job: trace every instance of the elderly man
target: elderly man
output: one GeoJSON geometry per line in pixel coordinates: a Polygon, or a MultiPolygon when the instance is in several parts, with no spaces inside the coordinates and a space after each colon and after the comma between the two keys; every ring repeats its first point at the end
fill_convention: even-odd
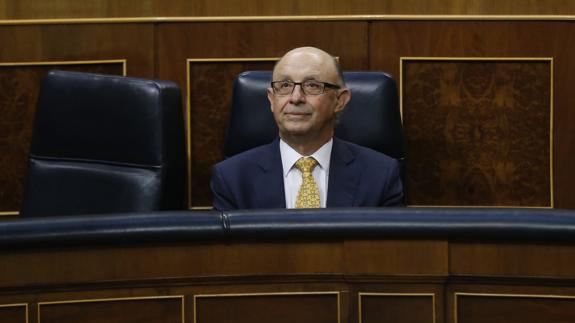
{"type": "Polygon", "coordinates": [[[273,115],[279,129],[279,138],[269,144],[258,147],[232,157],[214,166],[211,185],[214,196],[213,207],[217,210],[268,208],[313,208],[317,207],[388,206],[402,205],[403,195],[397,161],[381,153],[334,137],[334,129],[337,118],[351,98],[351,92],[345,85],[338,62],[328,53],[314,47],[303,47],[290,50],[275,65],[271,83],[267,93],[273,115]]]}

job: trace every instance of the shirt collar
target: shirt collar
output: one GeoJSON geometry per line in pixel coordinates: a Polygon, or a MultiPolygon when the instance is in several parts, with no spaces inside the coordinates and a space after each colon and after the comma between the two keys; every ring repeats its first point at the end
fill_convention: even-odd
{"type": "Polygon", "coordinates": [[[318,161],[319,166],[323,169],[328,170],[330,161],[333,142],[333,137],[326,143],[316,151],[309,156],[302,156],[280,138],[280,152],[282,161],[283,171],[284,178],[292,168],[297,160],[302,157],[312,157],[318,161]]]}

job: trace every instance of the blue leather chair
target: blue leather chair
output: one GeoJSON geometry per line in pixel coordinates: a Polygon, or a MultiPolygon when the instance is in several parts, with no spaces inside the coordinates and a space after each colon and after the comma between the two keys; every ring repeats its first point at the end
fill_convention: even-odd
{"type": "Polygon", "coordinates": [[[180,88],[172,82],[156,81],[126,77],[62,71],[50,71],[43,81],[38,101],[21,214],[23,216],[41,216],[149,211],[185,208],[185,168],[185,137],[180,88]]]}
{"type": "MultiPolygon", "coordinates": [[[[340,138],[379,151],[399,160],[403,170],[405,155],[401,118],[399,109],[397,88],[394,80],[388,74],[380,72],[343,72],[346,84],[352,93],[352,98],[345,109],[335,130],[335,135],[340,138]]],[[[278,133],[266,94],[266,90],[270,85],[272,75],[270,71],[249,71],[241,74],[235,79],[232,98],[230,120],[224,150],[224,157],[229,157],[254,147],[271,142],[277,137],[278,133]]]]}

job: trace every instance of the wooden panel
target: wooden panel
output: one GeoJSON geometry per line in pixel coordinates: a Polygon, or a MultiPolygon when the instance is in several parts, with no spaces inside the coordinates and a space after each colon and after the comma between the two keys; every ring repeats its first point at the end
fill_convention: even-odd
{"type": "Polygon", "coordinates": [[[546,276],[575,278],[575,250],[571,245],[555,244],[517,243],[471,243],[455,242],[450,244],[450,250],[449,254],[451,273],[455,275],[479,275],[517,277],[533,277],[546,276]]]}
{"type": "Polygon", "coordinates": [[[154,74],[154,33],[152,24],[84,24],[74,25],[61,24],[53,25],[0,26],[0,43],[11,45],[2,47],[0,51],[0,62],[32,62],[55,61],[73,61],[112,60],[123,59],[127,60],[127,75],[152,78],[154,74]]]}
{"type": "Polygon", "coordinates": [[[395,322],[432,323],[436,323],[435,312],[435,298],[433,294],[419,294],[415,293],[411,294],[407,293],[403,294],[397,293],[359,293],[359,299],[360,323],[391,323],[395,322]]]}
{"type": "Polygon", "coordinates": [[[291,293],[290,292],[278,294],[212,295],[194,297],[195,318],[193,322],[202,323],[239,323],[243,322],[258,323],[266,323],[270,322],[285,323],[291,322],[312,323],[340,323],[339,308],[339,297],[337,293],[321,294],[291,293]]]}
{"type": "Polygon", "coordinates": [[[344,68],[355,70],[367,69],[367,23],[347,22],[324,22],[320,23],[304,22],[262,22],[258,23],[203,23],[163,24],[159,26],[158,38],[159,48],[159,77],[176,81],[183,88],[187,87],[187,78],[188,72],[190,77],[190,139],[191,157],[190,164],[191,192],[190,206],[211,206],[211,193],[209,187],[210,174],[212,165],[222,160],[222,152],[233,80],[240,72],[252,69],[264,69],[271,70],[273,63],[256,61],[260,59],[276,58],[281,56],[289,49],[300,46],[311,45],[324,49],[339,57],[344,68]],[[188,59],[203,60],[215,60],[215,62],[192,62],[186,69],[182,69],[183,65],[188,59]],[[240,62],[233,59],[254,59],[256,62],[240,62]],[[347,39],[337,36],[337,32],[348,35],[347,39]],[[217,59],[230,59],[226,63],[217,59]]]}
{"type": "Polygon", "coordinates": [[[286,2],[251,0],[242,1],[226,0],[215,1],[205,0],[188,1],[184,0],[173,0],[168,7],[160,0],[145,0],[141,1],[131,0],[118,1],[106,0],[85,0],[80,3],[72,0],[53,0],[46,3],[39,0],[22,0],[18,1],[0,0],[0,19],[68,18],[101,17],[136,17],[159,16],[247,16],[270,15],[312,15],[389,14],[538,14],[552,14],[563,15],[575,13],[575,7],[572,1],[566,0],[547,0],[543,2],[534,0],[495,2],[487,0],[453,0],[449,1],[435,0],[413,0],[409,1],[395,0],[380,1],[376,0],[333,1],[329,0],[317,0],[312,2],[303,0],[297,0],[286,2]]]}
{"type": "Polygon", "coordinates": [[[471,294],[461,294],[456,296],[456,323],[463,323],[487,322],[496,323],[551,322],[571,322],[575,321],[575,296],[541,295],[515,295],[479,294],[475,295],[471,294]]]}
{"type": "Polygon", "coordinates": [[[342,244],[337,242],[295,243],[270,242],[266,243],[261,242],[252,244],[245,243],[187,245],[153,246],[102,248],[27,250],[22,252],[6,251],[0,253],[0,286],[6,287],[21,284],[35,285],[40,284],[56,284],[64,282],[79,283],[94,281],[119,281],[148,279],[154,277],[167,277],[178,278],[196,276],[210,277],[248,275],[252,274],[267,275],[288,273],[299,274],[324,273],[342,273],[344,269],[342,244]]]}
{"type": "MultiPolygon", "coordinates": [[[[210,189],[211,167],[223,159],[223,149],[229,116],[231,97],[234,78],[243,71],[256,70],[273,70],[273,61],[233,62],[191,62],[189,69],[190,80],[188,113],[189,117],[188,130],[188,139],[191,159],[189,160],[190,166],[189,178],[190,182],[189,191],[189,200],[193,202],[193,206],[212,206],[212,194],[210,189]]],[[[263,106],[261,113],[271,113],[268,106],[263,106]]]]}
{"type": "Polygon", "coordinates": [[[551,130],[551,61],[525,60],[521,61],[491,60],[446,60],[404,59],[402,67],[402,114],[409,159],[406,168],[410,205],[435,205],[528,206],[547,207],[551,206],[550,180],[551,176],[550,144],[551,130]]]}
{"type": "Polygon", "coordinates": [[[0,304],[0,322],[21,323],[28,323],[28,317],[27,313],[28,309],[26,304],[19,304],[13,305],[9,304],[3,305],[5,304],[0,304]]]}
{"type": "Polygon", "coordinates": [[[149,298],[108,299],[102,300],[88,300],[70,301],[54,303],[39,303],[39,313],[38,322],[45,323],[99,322],[118,323],[169,323],[184,323],[183,310],[183,297],[153,297],[149,298]]]}
{"type": "Polygon", "coordinates": [[[16,212],[20,208],[23,191],[23,185],[27,164],[27,159],[31,138],[36,105],[41,79],[50,69],[55,69],[123,75],[124,69],[124,62],[95,62],[86,63],[74,62],[64,62],[52,64],[32,65],[21,64],[13,65],[7,65],[0,63],[0,104],[2,116],[0,120],[0,157],[0,205],[0,211],[11,211],[16,212]]]}
{"type": "Polygon", "coordinates": [[[401,272],[407,275],[447,275],[448,271],[448,246],[446,241],[432,240],[417,240],[413,241],[397,240],[365,241],[367,240],[353,240],[345,242],[347,273],[348,272],[385,275],[395,272],[401,272]]]}
{"type": "MultiPolygon", "coordinates": [[[[429,22],[373,22],[370,31],[370,67],[374,70],[385,70],[399,77],[400,57],[469,57],[473,58],[492,57],[552,57],[554,69],[553,74],[553,162],[552,166],[554,173],[554,206],[561,208],[575,208],[575,171],[571,165],[575,165],[575,144],[571,125],[575,123],[575,112],[571,107],[575,106],[575,97],[571,94],[571,84],[575,84],[575,74],[567,72],[575,68],[572,58],[575,48],[575,43],[570,41],[570,34],[575,32],[575,25],[561,22],[481,22],[477,21],[429,22]]],[[[409,203],[412,188],[408,186],[407,190],[409,203]]],[[[408,183],[411,175],[407,171],[408,183]]],[[[444,203],[431,203],[437,205],[444,203]]]]}

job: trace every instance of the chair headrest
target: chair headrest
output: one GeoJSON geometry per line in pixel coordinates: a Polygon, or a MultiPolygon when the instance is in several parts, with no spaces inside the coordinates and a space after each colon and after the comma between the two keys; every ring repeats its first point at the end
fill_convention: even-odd
{"type": "Polygon", "coordinates": [[[148,165],[159,165],[166,159],[163,142],[167,133],[163,126],[166,118],[178,118],[177,114],[182,112],[170,110],[181,110],[181,100],[179,87],[174,83],[166,81],[156,81],[127,77],[52,70],[43,80],[37,106],[36,118],[31,150],[31,154],[42,157],[97,160],[148,165]]]}

